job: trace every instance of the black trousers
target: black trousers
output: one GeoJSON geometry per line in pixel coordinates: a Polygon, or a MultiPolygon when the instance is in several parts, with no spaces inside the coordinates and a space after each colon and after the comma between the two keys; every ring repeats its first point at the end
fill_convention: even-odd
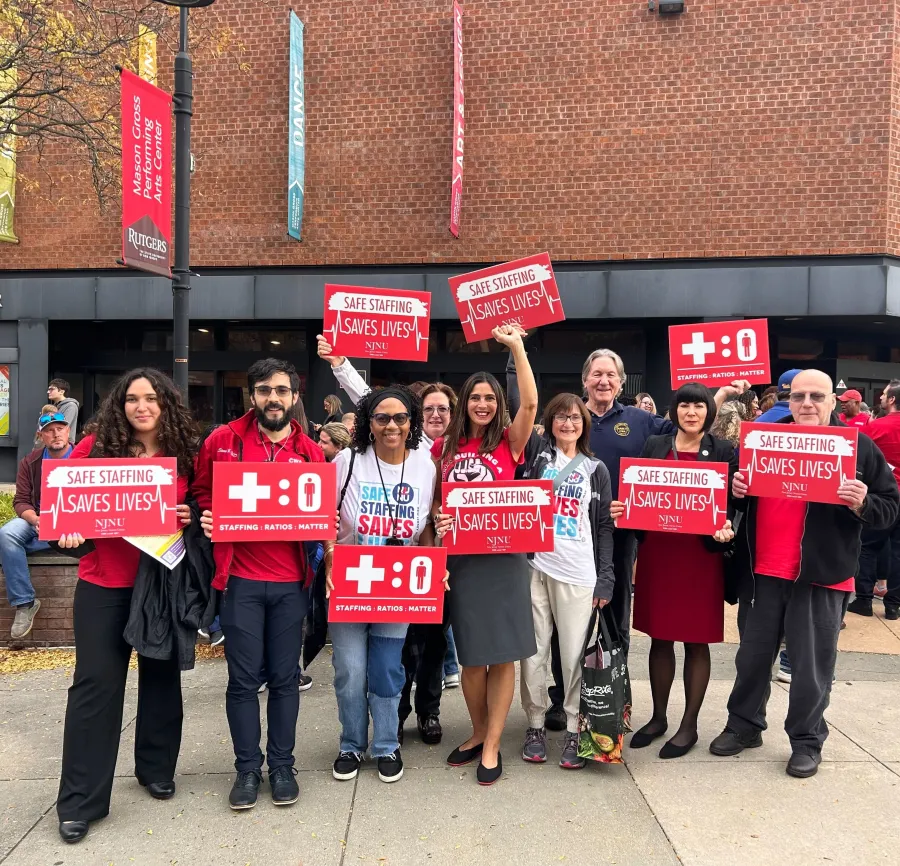
{"type": "Polygon", "coordinates": [[[785,728],[795,753],[813,755],[819,753],[829,733],[824,714],[830,699],[840,627],[850,596],[848,592],[756,574],[754,602],[748,609],[740,644],[735,658],[736,680],[728,702],[728,727],[743,735],[767,729],[765,713],[772,668],[784,637],[792,674],[785,728]]]}
{"type": "Polygon", "coordinates": [[[864,529],[862,535],[862,544],[859,561],[859,573],[856,579],[855,591],[858,598],[873,600],[875,582],[880,577],[887,579],[887,594],[884,598],[884,604],[888,606],[900,606],[900,521],[891,528],[884,530],[864,529]],[[882,570],[879,576],[880,565],[882,570]]]}
{"type": "MultiPolygon", "coordinates": [[[[122,637],[129,614],[132,589],[109,589],[79,579],[76,587],[73,612],[76,653],[76,664],[73,682],[69,689],[65,723],[61,779],[57,805],[58,818],[62,821],[101,819],[109,813],[111,793],[120,739],[127,674],[132,648],[122,637]]],[[[181,742],[183,713],[180,673],[177,661],[161,661],[138,656],[138,702],[135,735],[135,775],[143,784],[173,780],[181,742]]]]}
{"type": "Polygon", "coordinates": [[[610,612],[617,626],[627,653],[630,642],[630,622],[632,603],[632,591],[634,567],[637,553],[637,539],[634,532],[630,530],[615,529],[613,536],[614,545],[613,552],[613,566],[615,581],[613,594],[609,606],[610,612]]]}
{"type": "Polygon", "coordinates": [[[402,660],[406,676],[398,710],[399,722],[404,722],[413,711],[411,694],[414,681],[416,685],[415,711],[418,716],[439,715],[444,672],[444,659],[447,651],[448,607],[445,602],[443,624],[413,624],[409,627],[403,649],[402,660]]]}
{"type": "Polygon", "coordinates": [[[298,669],[303,637],[303,624],[310,596],[299,582],[260,581],[230,576],[221,609],[220,620],[225,637],[225,650],[228,672],[226,711],[235,754],[235,768],[239,771],[261,770],[263,764],[259,696],[263,669],[268,683],[267,716],[268,733],[266,761],[270,771],[281,766],[293,766],[296,729],[299,710],[298,669]]]}

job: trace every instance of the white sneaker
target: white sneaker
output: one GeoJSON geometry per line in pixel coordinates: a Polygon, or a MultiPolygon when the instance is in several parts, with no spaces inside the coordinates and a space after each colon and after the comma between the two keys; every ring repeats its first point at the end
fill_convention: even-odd
{"type": "Polygon", "coordinates": [[[266,691],[267,687],[267,683],[264,683],[259,687],[258,692],[260,694],[266,691]]]}
{"type": "Polygon", "coordinates": [[[460,676],[458,673],[446,675],[444,679],[444,684],[446,688],[456,688],[460,686],[460,676]]]}
{"type": "Polygon", "coordinates": [[[786,683],[791,683],[792,676],[790,671],[785,670],[782,668],[780,666],[776,674],[776,679],[781,682],[786,683]]]}

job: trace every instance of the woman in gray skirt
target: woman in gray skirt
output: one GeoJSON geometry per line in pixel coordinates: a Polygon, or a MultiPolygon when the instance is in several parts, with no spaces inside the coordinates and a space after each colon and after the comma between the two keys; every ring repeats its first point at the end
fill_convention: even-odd
{"type": "MultiPolygon", "coordinates": [[[[462,687],[474,730],[470,738],[452,752],[446,761],[452,766],[463,766],[480,757],[476,780],[483,785],[493,784],[502,774],[500,739],[515,691],[515,662],[536,653],[528,569],[525,554],[452,555],[448,565],[450,575],[449,614],[462,670],[462,687]]],[[[538,400],[536,384],[522,341],[524,330],[507,324],[493,330],[493,338],[508,348],[515,361],[521,404],[510,425],[506,397],[496,378],[485,371],[471,375],[460,392],[458,406],[443,438],[436,440],[432,450],[438,468],[433,511],[439,537],[452,527],[452,517],[440,514],[442,482],[512,481],[533,428],[538,400]]]]}

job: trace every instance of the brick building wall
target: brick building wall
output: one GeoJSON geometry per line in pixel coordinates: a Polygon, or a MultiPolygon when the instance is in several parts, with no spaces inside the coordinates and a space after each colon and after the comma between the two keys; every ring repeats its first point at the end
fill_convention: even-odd
{"type": "MultiPolygon", "coordinates": [[[[40,609],[35,617],[32,631],[23,639],[15,641],[10,638],[10,630],[16,611],[5,603],[0,606],[0,646],[18,649],[36,647],[74,646],[73,619],[73,605],[74,593],[78,578],[78,560],[56,553],[33,554],[28,557],[30,574],[37,598],[41,601],[40,609]]],[[[5,580],[0,570],[0,592],[5,600],[5,580]]]]}
{"type": "MultiPolygon", "coordinates": [[[[466,160],[461,239],[448,233],[452,60],[450,0],[292,0],[306,27],[307,172],[303,243],[286,237],[288,0],[219,0],[213,8],[196,12],[232,29],[243,48],[243,71],[232,52],[197,60],[195,87],[192,265],[197,266],[300,265],[491,261],[548,249],[556,260],[585,260],[892,252],[900,250],[897,72],[893,70],[899,14],[891,0],[828,4],[807,0],[689,1],[683,16],[648,14],[646,0],[480,0],[465,7],[466,160]]],[[[119,255],[118,208],[98,214],[82,172],[51,151],[44,163],[55,183],[29,158],[22,159],[21,172],[41,182],[40,192],[22,185],[17,203],[18,247],[0,247],[0,268],[109,268],[119,255]]],[[[161,54],[162,86],[171,89],[171,58],[161,54]]]]}

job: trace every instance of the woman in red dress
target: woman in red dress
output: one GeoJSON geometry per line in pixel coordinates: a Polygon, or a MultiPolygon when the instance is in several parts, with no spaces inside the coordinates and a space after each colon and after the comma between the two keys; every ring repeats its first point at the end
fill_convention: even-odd
{"type": "MultiPolygon", "coordinates": [[[[643,748],[667,732],[667,705],[676,670],[674,643],[683,642],[685,651],[684,669],[685,709],[678,731],[660,750],[660,758],[682,757],[697,743],[697,720],[709,681],[711,668],[709,644],[724,640],[724,545],[733,538],[731,521],[726,519],[712,538],[668,532],[645,532],[638,556],[633,626],[652,638],[649,663],[653,710],[652,719],[631,737],[630,748],[643,748]]],[[[733,444],[713,437],[708,432],[715,418],[715,405],[707,388],[697,383],[686,383],[674,394],[668,415],[676,424],[676,434],[649,437],[641,457],[689,462],[704,461],[729,463],[729,482],[738,465],[733,444]]],[[[624,509],[623,503],[612,503],[611,512],[617,518],[624,509]]]]}

